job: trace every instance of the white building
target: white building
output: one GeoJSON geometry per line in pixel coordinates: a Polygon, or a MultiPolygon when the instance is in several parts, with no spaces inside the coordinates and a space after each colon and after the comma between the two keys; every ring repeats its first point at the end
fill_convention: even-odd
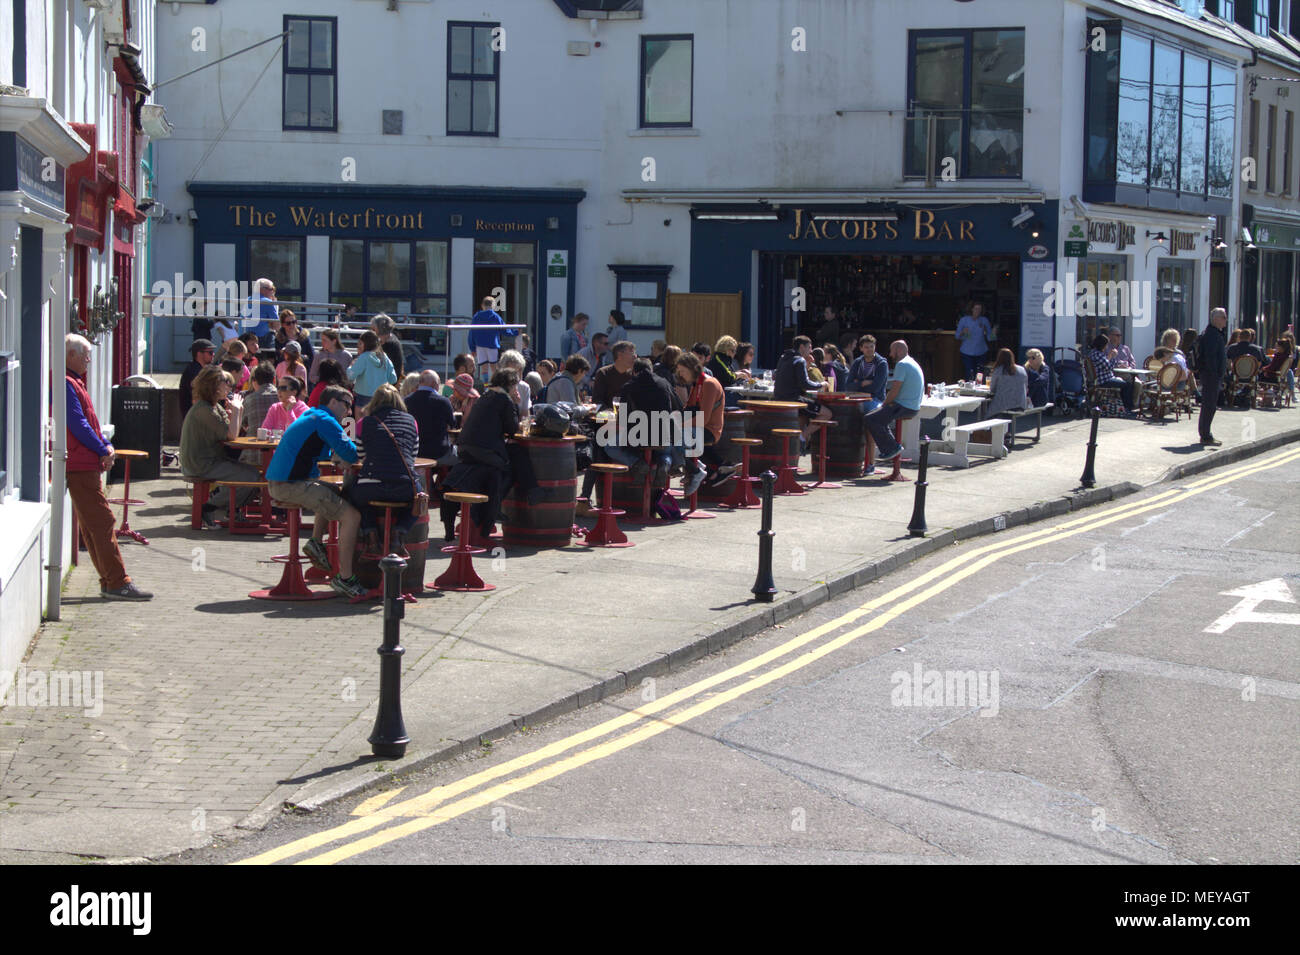
{"type": "Polygon", "coordinates": [[[144,251],[135,209],[143,138],[134,126],[151,67],[153,1],[28,0],[7,7],[0,21],[0,582],[0,670],[13,670],[36,631],[43,611],[57,618],[59,588],[70,561],[70,511],[63,488],[65,437],[63,387],[49,388],[64,377],[64,335],[108,311],[115,278],[118,282],[117,309],[129,317],[100,336],[88,386],[101,421],[110,427],[111,385],[138,370],[141,338],[137,322],[140,277],[133,261],[144,251]],[[109,295],[97,301],[95,289],[109,295]]]}

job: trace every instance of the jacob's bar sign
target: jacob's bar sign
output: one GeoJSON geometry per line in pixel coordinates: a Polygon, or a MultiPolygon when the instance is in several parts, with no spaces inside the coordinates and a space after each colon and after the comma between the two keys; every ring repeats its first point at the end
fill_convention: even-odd
{"type": "Polygon", "coordinates": [[[897,221],[879,220],[861,220],[851,213],[840,218],[828,213],[811,214],[797,207],[794,211],[794,229],[787,237],[791,240],[825,240],[829,239],[895,240],[905,233],[917,241],[945,240],[954,241],[974,241],[974,221],[967,219],[949,220],[937,217],[933,211],[922,209],[914,210],[912,215],[897,221]]]}

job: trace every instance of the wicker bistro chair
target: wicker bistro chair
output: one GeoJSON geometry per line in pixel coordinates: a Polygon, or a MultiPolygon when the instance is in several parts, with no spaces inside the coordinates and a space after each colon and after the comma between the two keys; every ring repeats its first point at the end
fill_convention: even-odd
{"type": "Polygon", "coordinates": [[[1086,399],[1085,418],[1090,413],[1089,409],[1096,407],[1101,409],[1103,416],[1112,416],[1124,411],[1121,389],[1115,385],[1097,385],[1095,365],[1086,355],[1083,359],[1086,399]]]}
{"type": "Polygon", "coordinates": [[[1279,368],[1275,377],[1266,379],[1260,378],[1257,385],[1257,395],[1262,406],[1268,407],[1279,408],[1284,406],[1291,407],[1292,403],[1291,391],[1286,382],[1287,373],[1292,368],[1294,356],[1287,358],[1279,368]]]}
{"type": "Polygon", "coordinates": [[[1152,419],[1163,418],[1169,409],[1173,409],[1176,422],[1184,410],[1191,416],[1190,393],[1186,387],[1180,390],[1177,387],[1182,370],[1175,364],[1170,362],[1162,364],[1153,381],[1145,384],[1140,397],[1143,410],[1149,413],[1152,419]]]}
{"type": "Polygon", "coordinates": [[[1254,409],[1257,405],[1260,363],[1253,355],[1243,354],[1232,360],[1230,369],[1232,377],[1231,393],[1233,404],[1242,391],[1248,392],[1250,399],[1250,408],[1254,409]]]}

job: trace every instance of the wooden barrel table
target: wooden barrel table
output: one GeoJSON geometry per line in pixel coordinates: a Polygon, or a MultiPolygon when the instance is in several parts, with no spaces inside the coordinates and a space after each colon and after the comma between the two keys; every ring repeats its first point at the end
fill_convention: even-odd
{"type": "Polygon", "coordinates": [[[768,469],[778,474],[780,467],[790,465],[799,466],[799,446],[797,440],[790,441],[789,456],[785,452],[786,443],[782,436],[773,434],[776,429],[802,430],[798,411],[807,408],[802,402],[774,401],[748,399],[741,402],[742,406],[752,411],[754,416],[748,422],[748,437],[759,439],[763,442],[761,446],[756,446],[750,456],[752,476],[758,476],[768,469]]]}
{"type": "MultiPolygon", "coordinates": [[[[416,520],[406,539],[406,545],[410,556],[401,576],[402,592],[418,594],[423,590],[429,539],[429,516],[427,513],[416,520]]],[[[364,548],[359,545],[354,558],[354,571],[361,583],[368,588],[382,586],[382,571],[377,560],[362,556],[364,548]]],[[[380,518],[380,529],[382,534],[382,512],[380,518]]]]}
{"type": "Polygon", "coordinates": [[[855,478],[863,475],[866,444],[868,436],[864,421],[863,409],[870,396],[866,395],[842,393],[823,393],[817,400],[829,409],[836,426],[830,429],[827,438],[827,460],[826,471],[828,476],[844,478],[855,478]]]}
{"type": "Polygon", "coordinates": [[[516,485],[503,500],[501,510],[502,541],[507,544],[540,548],[568,546],[571,542],[571,531],[574,523],[577,477],[575,444],[586,440],[585,436],[556,437],[536,434],[514,436],[511,443],[522,448],[528,456],[541,492],[539,501],[530,504],[520,488],[516,485]]]}
{"type": "MultiPolygon", "coordinates": [[[[601,502],[603,506],[608,506],[627,512],[627,520],[639,519],[642,514],[644,478],[634,478],[630,471],[615,474],[612,480],[611,503],[601,502]]],[[[654,480],[652,465],[651,478],[651,499],[652,505],[659,489],[666,488],[671,482],[671,478],[662,482],[654,480]]]]}
{"type": "MultiPolygon", "coordinates": [[[[725,463],[740,463],[742,455],[740,446],[732,444],[732,438],[748,437],[748,423],[755,413],[746,409],[725,409],[723,432],[716,445],[719,455],[725,463]]],[[[724,500],[734,491],[736,482],[733,478],[711,487],[706,486],[699,488],[698,499],[715,502],[724,500]]]]}

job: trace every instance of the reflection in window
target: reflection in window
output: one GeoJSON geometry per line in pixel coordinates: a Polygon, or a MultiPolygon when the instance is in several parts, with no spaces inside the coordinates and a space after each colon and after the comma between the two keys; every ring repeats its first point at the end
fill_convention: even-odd
{"type": "Polygon", "coordinates": [[[410,286],[410,266],[411,242],[370,241],[369,285],[372,290],[408,290],[410,286]]]}
{"type": "Polygon", "coordinates": [[[1211,71],[1208,172],[1210,196],[1230,198],[1232,194],[1234,167],[1234,135],[1236,88],[1235,72],[1229,67],[1216,62],[1211,64],[1211,71]]]}
{"type": "Polygon", "coordinates": [[[448,28],[447,105],[447,135],[498,135],[497,113],[500,53],[493,49],[493,31],[500,27],[494,23],[450,23],[448,28]]]}
{"type": "Polygon", "coordinates": [[[972,42],[970,160],[967,174],[973,177],[999,177],[1019,175],[1023,125],[1024,34],[1022,30],[1004,31],[974,31],[972,42]]]}
{"type": "Polygon", "coordinates": [[[1179,149],[1179,120],[1181,112],[1180,81],[1180,55],[1178,50],[1156,43],[1154,49],[1152,90],[1151,157],[1150,186],[1172,190],[1178,189],[1177,168],[1179,149]]]}
{"type": "Polygon", "coordinates": [[[693,118],[693,38],[689,36],[665,37],[643,36],[641,51],[641,127],[690,126],[693,118]]]}
{"type": "Polygon", "coordinates": [[[1206,148],[1208,97],[1208,60],[1187,53],[1184,57],[1182,142],[1180,177],[1180,187],[1183,191],[1203,194],[1206,189],[1206,148]]]}
{"type": "Polygon", "coordinates": [[[1116,179],[1121,182],[1147,185],[1149,134],[1151,42],[1145,38],[1134,35],[1123,36],[1120,48],[1120,68],[1116,179]]]}
{"type": "Polygon", "coordinates": [[[254,279],[265,277],[270,279],[276,288],[278,300],[299,301],[304,290],[303,275],[303,240],[299,238],[282,239],[254,238],[249,240],[249,272],[254,279]]]}

